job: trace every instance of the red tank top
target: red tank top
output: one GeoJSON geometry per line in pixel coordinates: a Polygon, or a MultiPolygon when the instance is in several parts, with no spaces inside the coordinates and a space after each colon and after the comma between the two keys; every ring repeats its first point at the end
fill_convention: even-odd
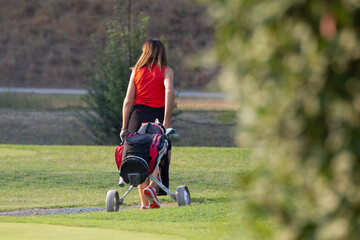
{"type": "Polygon", "coordinates": [[[146,66],[136,70],[134,77],[134,81],[136,88],[136,93],[134,105],[139,105],[137,104],[145,105],[151,107],[165,107],[165,94],[164,77],[164,73],[167,66],[162,66],[162,70],[161,72],[157,64],[154,64],[150,72],[146,66]]]}

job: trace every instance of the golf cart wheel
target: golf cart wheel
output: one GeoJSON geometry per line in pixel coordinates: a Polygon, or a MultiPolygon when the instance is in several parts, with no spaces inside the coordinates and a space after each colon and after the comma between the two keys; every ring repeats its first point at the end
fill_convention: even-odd
{"type": "Polygon", "coordinates": [[[180,206],[191,205],[191,199],[189,190],[187,186],[185,185],[181,185],[183,186],[178,186],[176,190],[176,199],[179,207],[180,206]]]}
{"type": "Polygon", "coordinates": [[[107,212],[117,212],[119,209],[119,204],[120,206],[119,199],[119,193],[115,190],[110,190],[107,192],[106,199],[106,208],[107,212]]]}

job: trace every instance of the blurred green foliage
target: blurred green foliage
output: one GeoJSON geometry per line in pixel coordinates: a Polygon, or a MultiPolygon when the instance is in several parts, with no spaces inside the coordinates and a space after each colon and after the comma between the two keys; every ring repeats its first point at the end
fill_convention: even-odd
{"type": "Polygon", "coordinates": [[[96,53],[96,60],[94,68],[88,72],[88,78],[89,82],[88,89],[88,94],[84,97],[84,101],[90,106],[90,110],[84,114],[79,113],[80,117],[95,137],[95,142],[99,144],[114,144],[119,142],[119,134],[121,130],[122,116],[122,104],[125,97],[131,72],[129,68],[135,65],[137,59],[141,53],[143,44],[147,39],[147,28],[148,18],[141,14],[135,18],[131,15],[130,26],[128,18],[130,12],[126,12],[121,5],[121,1],[115,0],[114,5],[113,18],[108,24],[108,29],[106,33],[106,38],[104,47],[93,37],[96,53]]]}
{"type": "MultiPolygon", "coordinates": [[[[280,227],[268,234],[271,239],[360,239],[360,40],[360,2],[356,0],[333,0],[329,1],[289,0],[266,1],[262,0],[234,0],[230,1],[216,0],[203,0],[208,5],[215,30],[215,40],[214,47],[207,56],[206,65],[210,62],[221,65],[222,69],[220,77],[223,87],[239,100],[242,107],[238,115],[238,142],[240,146],[258,146],[251,158],[253,171],[239,174],[239,183],[243,191],[251,191],[251,196],[247,204],[249,223],[255,218],[267,218],[273,220],[280,227]]],[[[258,237],[256,231],[260,226],[249,224],[254,238],[258,237]]]]}

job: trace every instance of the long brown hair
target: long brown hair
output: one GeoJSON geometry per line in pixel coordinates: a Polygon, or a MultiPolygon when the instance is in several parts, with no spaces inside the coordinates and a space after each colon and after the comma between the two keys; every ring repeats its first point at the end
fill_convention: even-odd
{"type": "Polygon", "coordinates": [[[159,66],[161,72],[163,66],[167,66],[167,59],[166,52],[165,48],[163,44],[160,40],[156,38],[152,38],[145,42],[142,48],[142,53],[134,67],[132,67],[132,71],[133,70],[139,69],[145,66],[147,66],[150,71],[151,71],[153,65],[156,64],[159,66]]]}

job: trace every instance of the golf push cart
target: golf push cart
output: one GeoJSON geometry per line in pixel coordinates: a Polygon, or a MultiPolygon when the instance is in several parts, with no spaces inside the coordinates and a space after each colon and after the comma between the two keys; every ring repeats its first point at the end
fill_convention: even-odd
{"type": "Polygon", "coordinates": [[[165,130],[162,124],[157,122],[155,123],[144,123],[137,133],[128,133],[127,135],[120,145],[116,148],[115,155],[116,162],[120,175],[119,186],[125,186],[124,182],[131,185],[120,199],[118,190],[108,190],[106,197],[106,206],[107,212],[111,212],[118,211],[120,206],[124,201],[125,197],[136,187],[145,181],[147,177],[154,181],[161,189],[173,199],[177,201],[178,206],[189,205],[191,204],[191,199],[189,190],[186,185],[178,186],[174,195],[164,184],[153,176],[152,173],[160,163],[166,157],[167,150],[169,146],[169,138],[178,136],[177,132],[171,128],[165,130]]]}

